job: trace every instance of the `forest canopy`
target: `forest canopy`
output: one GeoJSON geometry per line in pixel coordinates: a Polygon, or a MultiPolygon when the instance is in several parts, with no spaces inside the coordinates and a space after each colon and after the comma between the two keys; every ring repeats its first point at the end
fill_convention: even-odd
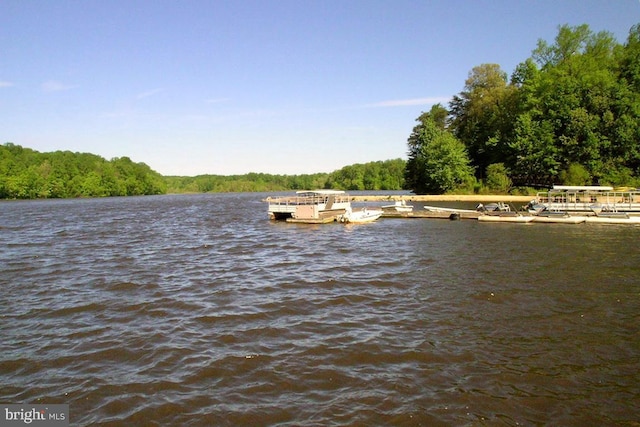
{"type": "Polygon", "coordinates": [[[43,153],[11,143],[0,145],[0,199],[66,198],[146,195],[174,193],[239,192],[255,192],[326,188],[339,188],[349,190],[401,190],[404,185],[405,160],[399,159],[350,165],[334,172],[300,175],[276,175],[260,173],[227,176],[217,175],[202,175],[193,177],[163,176],[143,163],[136,163],[127,157],[115,158],[109,161],[95,154],[61,151],[43,153]]]}
{"type": "Polygon", "coordinates": [[[185,177],[173,176],[165,177],[169,193],[198,192],[250,192],[283,191],[306,189],[378,190],[400,190],[404,188],[404,173],[406,161],[400,159],[389,160],[349,165],[330,173],[324,173],[293,175],[276,175],[260,173],[252,173],[241,175],[224,176],[220,175],[201,175],[193,177],[185,177]]]}
{"type": "Polygon", "coordinates": [[[484,186],[509,190],[512,186],[547,187],[553,184],[635,186],[640,185],[640,25],[632,26],[626,44],[618,44],[609,32],[593,33],[587,25],[573,26],[561,25],[553,44],[540,39],[529,58],[518,65],[509,78],[498,64],[482,64],[471,69],[462,92],[454,96],[447,109],[439,104],[417,119],[418,123],[408,141],[407,186],[415,191],[452,191],[451,184],[432,186],[434,176],[442,175],[443,166],[451,177],[456,176],[455,185],[457,189],[476,190],[484,186]],[[456,163],[434,161],[433,148],[444,145],[457,150],[456,163]],[[463,179],[470,165],[476,182],[463,179]],[[466,159],[456,145],[456,140],[464,146],[466,159]],[[435,125],[441,126],[438,132],[433,131],[435,125]]]}
{"type": "Polygon", "coordinates": [[[0,198],[7,199],[62,198],[119,196],[162,194],[166,192],[166,184],[162,176],[143,163],[135,163],[127,157],[115,158],[109,161],[97,155],[86,153],[75,153],[68,151],[59,151],[48,153],[42,153],[10,143],[0,145],[0,198]]]}

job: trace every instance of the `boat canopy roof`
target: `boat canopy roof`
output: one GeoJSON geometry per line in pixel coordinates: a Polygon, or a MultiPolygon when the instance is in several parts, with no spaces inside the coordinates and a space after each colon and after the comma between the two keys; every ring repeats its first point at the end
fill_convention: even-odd
{"type": "Polygon", "coordinates": [[[608,186],[574,186],[554,185],[552,189],[555,191],[570,191],[574,192],[587,191],[612,191],[614,187],[608,186]]]}
{"type": "Polygon", "coordinates": [[[310,194],[327,195],[331,195],[344,194],[345,192],[341,190],[301,190],[296,192],[296,194],[310,194]]]}

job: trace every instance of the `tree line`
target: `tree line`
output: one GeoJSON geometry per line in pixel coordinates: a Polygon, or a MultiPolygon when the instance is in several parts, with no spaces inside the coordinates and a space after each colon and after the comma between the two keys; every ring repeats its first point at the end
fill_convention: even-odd
{"type": "Polygon", "coordinates": [[[86,153],[75,153],[68,151],[59,151],[48,153],[42,153],[10,143],[0,144],[0,199],[64,198],[122,196],[161,194],[166,193],[166,184],[162,176],[143,163],[136,163],[127,157],[115,158],[109,161],[97,155],[86,153]]]}
{"type": "Polygon", "coordinates": [[[400,190],[404,188],[404,174],[406,162],[401,159],[388,160],[349,165],[330,173],[324,173],[293,175],[277,175],[261,173],[250,173],[243,175],[201,175],[193,177],[165,176],[169,193],[236,192],[254,192],[285,191],[305,189],[381,190],[400,190]]]}
{"type": "Polygon", "coordinates": [[[399,159],[350,165],[331,173],[321,173],[301,175],[276,175],[260,173],[227,176],[217,175],[202,175],[193,177],[163,176],[143,163],[136,163],[127,157],[114,158],[108,161],[95,154],[64,151],[43,153],[11,143],[0,144],[0,199],[68,198],[146,195],[173,193],[242,192],[286,191],[303,189],[338,188],[349,190],[401,190],[404,185],[405,160],[399,159]]]}
{"type": "Polygon", "coordinates": [[[553,184],[640,186],[640,24],[631,27],[625,44],[619,44],[609,32],[593,33],[586,24],[575,27],[560,26],[553,44],[540,39],[530,58],[519,64],[510,77],[496,64],[483,64],[471,69],[462,92],[453,97],[447,108],[438,104],[420,115],[408,141],[408,159],[405,173],[406,187],[418,193],[439,193],[455,191],[476,192],[486,189],[508,191],[518,187],[547,187],[553,184]]]}

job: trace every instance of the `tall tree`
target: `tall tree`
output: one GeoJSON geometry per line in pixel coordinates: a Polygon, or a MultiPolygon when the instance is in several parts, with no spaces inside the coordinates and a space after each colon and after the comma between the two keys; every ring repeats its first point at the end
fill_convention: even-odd
{"type": "Polygon", "coordinates": [[[515,99],[515,88],[507,83],[507,75],[498,64],[483,64],[473,68],[465,82],[465,89],[458,95],[454,96],[450,104],[451,113],[453,117],[451,127],[454,135],[464,143],[468,149],[472,164],[476,167],[476,171],[481,177],[489,164],[501,162],[507,148],[506,139],[512,128],[512,118],[510,114],[513,110],[513,106],[515,99]]]}
{"type": "MultiPolygon", "coordinates": [[[[560,172],[574,164],[583,165],[590,174],[592,182],[599,182],[604,178],[611,166],[610,159],[617,157],[615,129],[619,114],[616,105],[621,89],[615,66],[615,54],[617,45],[611,34],[606,32],[592,33],[587,25],[572,27],[565,25],[560,27],[554,45],[540,40],[531,57],[542,68],[540,73],[530,73],[521,86],[521,99],[526,106],[520,120],[516,121],[517,131],[511,143],[511,148],[520,148],[528,137],[541,138],[540,134],[527,132],[527,128],[544,131],[543,139],[526,143],[538,146],[531,151],[546,156],[546,174],[553,182],[561,179],[560,172]]],[[[513,169],[521,169],[522,162],[513,169]]],[[[525,163],[536,161],[531,155],[531,160],[525,163]]]]}
{"type": "Polygon", "coordinates": [[[470,184],[473,180],[473,170],[469,163],[469,160],[465,146],[448,131],[442,128],[442,121],[436,122],[435,118],[441,117],[442,106],[434,106],[431,112],[422,114],[408,139],[409,157],[405,171],[405,187],[419,194],[441,194],[470,184]]]}

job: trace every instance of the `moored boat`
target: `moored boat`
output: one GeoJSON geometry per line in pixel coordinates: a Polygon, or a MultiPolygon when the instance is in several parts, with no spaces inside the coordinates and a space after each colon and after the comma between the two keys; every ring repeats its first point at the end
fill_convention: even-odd
{"type": "Polygon", "coordinates": [[[384,205],[380,208],[386,213],[405,213],[412,212],[413,210],[413,206],[411,205],[407,205],[406,201],[404,200],[400,200],[391,205],[384,205]]]}
{"type": "Polygon", "coordinates": [[[521,223],[528,223],[533,222],[534,216],[530,215],[522,215],[518,213],[514,212],[507,212],[509,213],[495,214],[483,214],[478,216],[478,221],[485,222],[498,222],[521,223]]]}
{"type": "Polygon", "coordinates": [[[320,223],[337,221],[339,217],[345,213],[347,209],[351,208],[350,196],[341,190],[303,190],[296,192],[295,196],[270,197],[265,200],[268,202],[268,214],[270,219],[275,220],[285,220],[289,222],[316,223],[320,223]]]}
{"type": "Polygon", "coordinates": [[[534,209],[544,208],[554,211],[563,211],[571,213],[576,212],[582,213],[589,212],[624,212],[637,215],[640,215],[640,190],[633,188],[619,188],[615,189],[610,186],[553,186],[550,190],[537,193],[536,198],[529,203],[529,209],[534,209]]]}
{"type": "Polygon", "coordinates": [[[493,213],[507,213],[512,211],[510,205],[506,203],[500,202],[495,203],[491,203],[484,205],[481,203],[477,205],[476,209],[478,212],[493,213]]]}
{"type": "Polygon", "coordinates": [[[376,220],[381,217],[383,213],[383,209],[376,209],[366,208],[355,210],[350,209],[352,208],[347,208],[344,214],[340,216],[340,221],[346,223],[365,223],[372,222],[376,220]]]}
{"type": "Polygon", "coordinates": [[[450,208],[435,206],[424,206],[424,209],[430,212],[441,213],[455,213],[459,214],[466,213],[473,214],[478,212],[477,210],[463,209],[454,208],[450,208]]]}
{"type": "Polygon", "coordinates": [[[533,215],[524,215],[516,211],[512,211],[508,204],[500,202],[501,203],[492,203],[485,205],[479,204],[476,209],[480,214],[478,218],[479,221],[488,222],[500,222],[523,223],[530,223],[533,219],[533,215]]]}

